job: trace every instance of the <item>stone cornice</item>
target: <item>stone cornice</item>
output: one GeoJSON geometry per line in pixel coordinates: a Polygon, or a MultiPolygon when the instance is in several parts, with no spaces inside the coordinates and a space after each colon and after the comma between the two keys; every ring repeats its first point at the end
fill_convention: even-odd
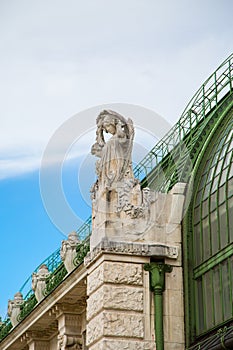
{"type": "Polygon", "coordinates": [[[46,317],[46,313],[48,313],[57,303],[61,302],[61,299],[73,289],[77,285],[84,279],[86,278],[87,272],[83,264],[80,266],[71,273],[67,275],[60,285],[45,298],[41,302],[37,304],[30,314],[15,327],[11,331],[6,338],[2,340],[0,344],[0,348],[7,349],[11,346],[18,341],[22,342],[23,338],[20,338],[26,333],[24,332],[29,332],[31,327],[39,320],[44,317],[46,317]]]}
{"type": "Polygon", "coordinates": [[[125,255],[142,256],[150,257],[154,256],[162,258],[176,259],[178,258],[179,250],[178,246],[172,246],[167,244],[157,243],[150,243],[144,244],[146,243],[121,242],[111,241],[104,238],[92,251],[88,253],[84,260],[85,266],[88,266],[96,260],[101,254],[105,253],[125,255]]]}

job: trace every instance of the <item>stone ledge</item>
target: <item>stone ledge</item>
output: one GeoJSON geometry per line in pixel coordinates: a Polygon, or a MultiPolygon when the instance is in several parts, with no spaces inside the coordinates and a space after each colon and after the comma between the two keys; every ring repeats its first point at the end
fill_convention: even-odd
{"type": "Polygon", "coordinates": [[[94,262],[101,254],[106,253],[127,255],[148,256],[155,256],[163,258],[178,259],[178,252],[179,248],[176,246],[172,246],[164,244],[158,243],[149,243],[147,244],[143,243],[121,242],[111,241],[104,238],[92,251],[87,254],[84,261],[84,265],[87,266],[94,262]]]}
{"type": "Polygon", "coordinates": [[[89,348],[91,350],[105,350],[103,349],[113,350],[155,350],[155,345],[154,341],[147,341],[123,340],[119,340],[103,339],[89,348]]]}

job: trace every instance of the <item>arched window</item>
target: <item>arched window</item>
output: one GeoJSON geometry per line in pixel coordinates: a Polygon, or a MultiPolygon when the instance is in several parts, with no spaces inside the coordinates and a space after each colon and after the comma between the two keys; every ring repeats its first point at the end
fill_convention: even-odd
{"type": "Polygon", "coordinates": [[[229,321],[233,318],[233,151],[233,112],[231,111],[218,126],[212,134],[208,145],[203,153],[203,157],[195,173],[192,201],[189,210],[189,226],[188,233],[183,233],[189,235],[188,253],[189,255],[189,296],[191,332],[194,338],[203,335],[216,327],[229,321]]]}

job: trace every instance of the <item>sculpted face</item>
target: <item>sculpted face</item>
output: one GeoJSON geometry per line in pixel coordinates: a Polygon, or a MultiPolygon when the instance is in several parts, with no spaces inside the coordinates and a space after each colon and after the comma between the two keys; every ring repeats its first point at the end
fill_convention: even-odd
{"type": "Polygon", "coordinates": [[[103,122],[103,128],[107,133],[111,133],[113,136],[116,132],[116,129],[114,119],[108,116],[106,116],[103,122]]]}

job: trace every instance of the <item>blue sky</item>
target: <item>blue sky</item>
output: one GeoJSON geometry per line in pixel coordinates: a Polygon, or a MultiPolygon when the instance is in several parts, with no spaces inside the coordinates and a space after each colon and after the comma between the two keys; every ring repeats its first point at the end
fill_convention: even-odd
{"type": "MultiPolygon", "coordinates": [[[[42,0],[35,2],[27,0],[1,0],[0,5],[0,91],[1,95],[0,180],[0,232],[1,236],[0,255],[1,259],[0,270],[1,279],[0,292],[0,315],[5,316],[8,299],[12,298],[37,265],[59,247],[69,230],[75,229],[78,222],[70,220],[64,230],[59,229],[43,201],[39,179],[43,152],[58,129],[63,129],[70,118],[77,114],[79,123],[72,157],[64,156],[67,160],[62,173],[62,187],[67,203],[78,218],[85,220],[90,214],[89,186],[93,178],[94,166],[88,155],[94,136],[96,109],[91,110],[88,127],[82,113],[87,109],[113,103],[143,106],[157,113],[171,125],[176,121],[192,96],[202,83],[232,51],[232,1],[202,0],[192,1],[122,0],[117,1],[42,0]]],[[[134,157],[135,163],[151,147],[161,132],[155,118],[145,125],[143,112],[137,134],[137,145],[134,157]]]]}

